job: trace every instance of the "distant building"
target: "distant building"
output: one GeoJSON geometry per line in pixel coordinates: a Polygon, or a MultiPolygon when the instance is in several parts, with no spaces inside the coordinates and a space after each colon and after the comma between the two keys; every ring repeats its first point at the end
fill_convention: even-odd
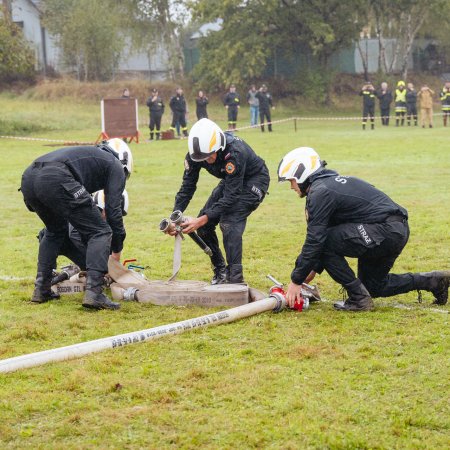
{"type": "MultiPolygon", "coordinates": [[[[71,68],[66,67],[63,63],[62,51],[58,46],[56,37],[51,35],[42,24],[41,0],[0,0],[0,15],[5,6],[9,9],[9,13],[13,22],[22,29],[25,37],[35,54],[35,68],[45,74],[47,69],[51,68],[58,72],[70,72],[71,68]]],[[[140,76],[154,81],[167,79],[169,72],[168,55],[164,47],[160,46],[150,51],[131,51],[131,45],[126,45],[119,60],[119,64],[116,70],[116,75],[125,77],[130,76],[140,76]]]]}
{"type": "Polygon", "coordinates": [[[0,0],[1,10],[5,7],[9,8],[9,13],[12,20],[18,27],[22,29],[25,38],[28,42],[35,55],[35,68],[44,72],[49,67],[57,68],[57,64],[59,60],[59,51],[56,46],[54,39],[48,33],[46,29],[41,23],[41,12],[39,8],[40,1],[24,0],[0,0]]]}

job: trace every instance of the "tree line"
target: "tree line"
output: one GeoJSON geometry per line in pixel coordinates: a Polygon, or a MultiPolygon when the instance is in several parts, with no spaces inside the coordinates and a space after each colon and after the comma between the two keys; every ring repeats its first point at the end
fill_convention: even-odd
{"type": "Polygon", "coordinates": [[[43,0],[40,4],[43,14],[44,25],[55,36],[62,51],[65,64],[75,70],[77,78],[81,80],[108,80],[113,78],[124,46],[151,54],[158,48],[164,48],[167,54],[170,77],[176,81],[184,76],[183,39],[200,24],[221,20],[221,29],[199,39],[200,59],[190,76],[204,87],[211,89],[225,86],[231,83],[248,83],[263,76],[268,61],[274,58],[280,49],[286,58],[294,58],[300,49],[307,49],[319,66],[318,73],[325,74],[329,72],[330,57],[336,52],[356,42],[367,74],[368,68],[367,53],[359,45],[360,37],[368,32],[379,41],[379,71],[390,74],[398,67],[405,78],[414,39],[421,36],[436,39],[447,54],[450,49],[448,37],[450,29],[450,16],[447,11],[448,0],[327,0],[85,0],[43,0]],[[389,38],[395,39],[396,45],[392,57],[388,60],[385,40],[389,38]]]}

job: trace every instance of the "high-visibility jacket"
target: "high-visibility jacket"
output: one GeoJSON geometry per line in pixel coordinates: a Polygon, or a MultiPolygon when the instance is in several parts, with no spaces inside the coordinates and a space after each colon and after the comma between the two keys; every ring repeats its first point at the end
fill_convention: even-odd
{"type": "Polygon", "coordinates": [[[446,88],[444,88],[442,92],[440,94],[440,98],[442,106],[442,111],[446,111],[450,112],[450,89],[446,88]]]}
{"type": "Polygon", "coordinates": [[[395,93],[395,112],[406,112],[406,89],[401,90],[396,88],[395,93]]]}

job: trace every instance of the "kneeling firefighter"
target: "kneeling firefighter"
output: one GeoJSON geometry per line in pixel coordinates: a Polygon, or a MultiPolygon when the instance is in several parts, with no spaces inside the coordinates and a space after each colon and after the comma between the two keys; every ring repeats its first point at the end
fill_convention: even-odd
{"type": "Polygon", "coordinates": [[[122,217],[122,195],[126,181],[133,169],[133,160],[131,150],[121,139],[113,139],[95,146],[84,146],[63,148],[37,158],[26,170],[22,176],[21,190],[23,194],[25,203],[29,210],[37,213],[46,226],[46,230],[39,247],[37,274],[32,302],[41,303],[60,297],[51,291],[52,272],[67,235],[70,223],[77,230],[86,246],[86,259],[87,281],[83,306],[87,308],[100,309],[118,309],[120,305],[111,301],[103,293],[103,279],[108,269],[107,265],[110,252],[114,259],[119,260],[126,235],[122,217]],[[103,189],[106,200],[105,206],[106,222],[102,217],[90,194],[103,189]]]}
{"type": "Polygon", "coordinates": [[[409,238],[408,215],[406,209],[392,201],[387,195],[370,184],[358,178],[340,175],[336,172],[325,168],[326,164],[312,148],[300,147],[290,152],[281,160],[278,170],[279,181],[290,181],[292,189],[301,197],[306,197],[306,207],[307,235],[301,252],[296,261],[286,298],[291,307],[300,295],[301,284],[312,280],[316,272],[320,273],[325,269],[333,279],[347,290],[348,300],[333,304],[336,309],[346,311],[364,311],[374,309],[372,297],[389,297],[415,290],[431,291],[435,299],[433,303],[442,305],[447,302],[450,277],[450,272],[440,271],[417,273],[393,274],[389,273],[396,259],[401,253],[409,238]],[[344,257],[358,258],[358,272],[357,277],[344,257]]]}
{"type": "Polygon", "coordinates": [[[242,263],[242,237],[246,226],[247,218],[262,202],[268,190],[270,179],[268,170],[264,161],[242,140],[231,133],[223,132],[217,124],[207,118],[203,118],[194,124],[189,134],[188,143],[189,151],[185,158],[183,180],[181,187],[175,198],[174,210],[184,211],[195,193],[201,168],[221,180],[208,199],[197,218],[190,219],[182,224],[184,232],[188,233],[198,230],[198,234],[212,250],[211,260],[214,273],[212,284],[228,282],[233,283],[244,283],[242,263]],[[226,254],[226,264],[219,245],[215,229],[219,223],[223,234],[223,242],[226,254]]]}

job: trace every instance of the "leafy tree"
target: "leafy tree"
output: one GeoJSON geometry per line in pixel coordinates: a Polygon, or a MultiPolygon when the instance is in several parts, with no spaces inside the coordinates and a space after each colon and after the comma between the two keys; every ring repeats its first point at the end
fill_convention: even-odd
{"type": "Polygon", "coordinates": [[[99,1],[85,0],[44,0],[44,20],[50,32],[58,37],[64,60],[67,66],[76,68],[78,79],[83,80],[107,80],[111,78],[119,61],[119,56],[123,46],[123,36],[121,32],[121,16],[120,3],[110,0],[99,1]]]}
{"type": "Polygon", "coordinates": [[[0,17],[0,82],[10,82],[20,80],[29,80],[34,78],[34,55],[24,38],[21,30],[6,17],[0,17]]]}
{"type": "Polygon", "coordinates": [[[281,49],[284,54],[295,58],[301,48],[309,50],[321,67],[326,69],[331,55],[337,50],[351,43],[356,38],[359,29],[354,16],[365,6],[362,0],[298,0],[197,0],[192,3],[194,18],[204,21],[213,21],[219,18],[223,20],[222,29],[201,39],[201,59],[199,65],[195,68],[194,75],[208,85],[226,84],[232,81],[238,83],[261,76],[264,71],[268,58],[272,57],[277,49],[281,49]]]}
{"type": "Polygon", "coordinates": [[[149,55],[158,50],[162,50],[167,53],[170,75],[173,80],[184,76],[184,57],[182,45],[182,32],[184,24],[188,15],[188,10],[185,1],[179,0],[123,0],[121,3],[124,10],[122,23],[127,27],[127,31],[131,37],[134,47],[140,50],[146,49],[149,55]]]}
{"type": "MultiPolygon", "coordinates": [[[[392,74],[398,67],[403,78],[407,78],[408,66],[408,62],[413,46],[414,40],[432,15],[435,19],[441,12],[441,15],[437,22],[444,22],[449,19],[442,12],[446,10],[446,4],[448,7],[448,1],[444,0],[398,0],[394,2],[387,0],[369,0],[368,5],[379,43],[379,66],[382,72],[392,74]],[[386,52],[385,39],[389,37],[395,39],[396,43],[392,58],[388,62],[386,52]]],[[[441,34],[445,42],[448,35],[441,34]]],[[[440,25],[437,29],[442,29],[440,25]]]]}

